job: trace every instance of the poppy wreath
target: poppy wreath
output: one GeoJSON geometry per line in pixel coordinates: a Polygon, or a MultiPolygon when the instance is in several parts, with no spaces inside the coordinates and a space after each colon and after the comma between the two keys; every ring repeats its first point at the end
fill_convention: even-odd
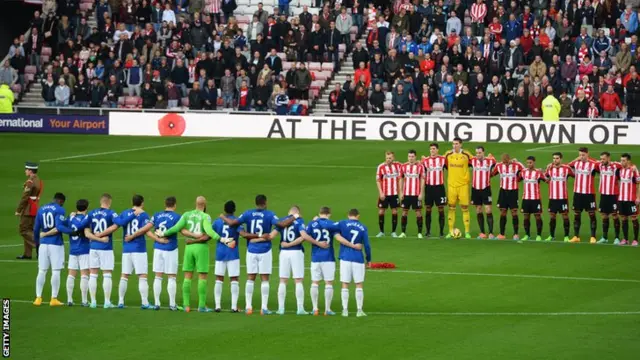
{"type": "Polygon", "coordinates": [[[396,265],[394,263],[380,262],[374,262],[370,264],[370,268],[373,269],[392,269],[396,268],[396,265]]]}
{"type": "Polygon", "coordinates": [[[163,116],[158,122],[158,129],[161,136],[182,136],[185,130],[186,126],[186,122],[182,116],[178,114],[174,113],[170,113],[163,116]]]}

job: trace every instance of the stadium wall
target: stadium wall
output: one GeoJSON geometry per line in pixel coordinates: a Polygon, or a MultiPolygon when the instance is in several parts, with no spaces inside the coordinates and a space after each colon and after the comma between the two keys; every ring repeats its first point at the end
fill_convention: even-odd
{"type": "Polygon", "coordinates": [[[571,121],[549,122],[518,120],[492,120],[429,118],[416,119],[412,118],[400,118],[316,117],[310,116],[302,117],[269,115],[259,116],[248,114],[145,113],[117,112],[109,112],[109,135],[171,136],[198,137],[273,138],[279,139],[364,140],[409,141],[450,141],[455,137],[461,137],[464,141],[475,142],[544,143],[551,144],[603,144],[640,145],[640,123],[600,122],[575,122],[571,121]]]}
{"type": "Polygon", "coordinates": [[[0,117],[0,132],[19,132],[42,133],[101,134],[109,134],[109,116],[103,116],[67,115],[48,115],[26,114],[2,114],[0,117]]]}

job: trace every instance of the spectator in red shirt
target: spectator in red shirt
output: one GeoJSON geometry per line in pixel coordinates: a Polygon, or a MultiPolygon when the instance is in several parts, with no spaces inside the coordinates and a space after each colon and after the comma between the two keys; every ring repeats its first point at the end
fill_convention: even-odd
{"type": "Polygon", "coordinates": [[[366,66],[365,62],[361,61],[359,64],[359,68],[355,71],[354,78],[357,79],[361,79],[362,76],[364,76],[364,83],[367,88],[369,88],[371,81],[371,74],[368,67],[366,66]]]}
{"type": "Polygon", "coordinates": [[[540,88],[537,84],[534,88],[533,95],[532,93],[529,97],[528,105],[529,103],[529,109],[532,117],[542,117],[542,109],[541,111],[542,102],[543,98],[541,93],[540,88]]]}
{"type": "Polygon", "coordinates": [[[599,98],[600,105],[603,111],[603,117],[607,119],[614,119],[618,118],[616,109],[618,108],[622,111],[623,106],[619,97],[617,93],[615,93],[613,85],[608,85],[607,91],[600,95],[600,100],[599,98]]]}

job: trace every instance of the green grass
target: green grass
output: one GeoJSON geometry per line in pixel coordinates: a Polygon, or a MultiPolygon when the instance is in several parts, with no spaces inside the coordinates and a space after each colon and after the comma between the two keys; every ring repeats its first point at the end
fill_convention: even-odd
{"type": "MultiPolygon", "coordinates": [[[[226,313],[210,314],[140,311],[136,277],[130,279],[126,310],[32,307],[37,263],[12,260],[21,250],[14,212],[23,180],[23,161],[41,161],[41,177],[45,182],[44,203],[58,190],[66,194],[68,213],[78,198],[87,198],[95,208],[101,193],[108,192],[114,196],[113,208],[119,211],[129,206],[132,194],[143,194],[147,212],[161,210],[165,196],[176,195],[180,212],[192,208],[195,196],[206,195],[211,215],[218,215],[225,200],[235,199],[239,212],[251,207],[255,194],[266,193],[272,210],[283,216],[293,203],[301,206],[305,220],[313,217],[320,206],[332,206],[335,219],[341,219],[349,208],[359,208],[371,234],[377,233],[375,170],[387,149],[394,150],[402,162],[409,147],[427,154],[426,143],[341,141],[239,140],[206,141],[202,139],[2,134],[0,138],[0,185],[4,198],[0,210],[0,296],[12,298],[12,358],[115,359],[186,358],[190,356],[250,359],[509,359],[636,359],[640,349],[640,276],[639,249],[581,244],[415,239],[415,222],[410,214],[408,239],[372,239],[373,260],[396,263],[397,271],[367,271],[364,306],[370,317],[358,320],[355,316],[355,295],[351,291],[352,318],[298,317],[294,315],[265,317],[226,313]],[[160,147],[181,142],[190,142],[182,146],[160,147]],[[114,152],[140,148],[145,150],[114,152]]],[[[487,150],[495,154],[506,152],[521,159],[534,154],[543,168],[556,150],[565,152],[567,160],[577,154],[575,145],[487,144],[487,150]]],[[[640,147],[593,146],[591,152],[610,151],[616,156],[627,151],[640,156],[640,147]]],[[[271,279],[270,309],[277,308],[277,276],[271,279]]],[[[294,286],[288,285],[287,311],[295,310],[294,286]]],[[[116,265],[112,301],[116,301],[120,265],[116,265]]],[[[223,306],[229,308],[229,283],[224,284],[223,306]]],[[[66,301],[65,288],[66,270],[62,274],[60,299],[66,301]]],[[[309,279],[305,279],[306,307],[310,309],[309,279]]],[[[333,309],[340,310],[340,290],[335,291],[333,309]]],[[[115,242],[116,263],[120,263],[121,242],[115,242]]],[[[244,305],[244,274],[241,278],[240,306],[244,305]]],[[[210,280],[208,306],[213,306],[213,284],[210,280]]],[[[253,301],[256,309],[261,299],[257,285],[253,301]]],[[[583,221],[583,240],[588,238],[587,224],[583,221]]],[[[43,296],[50,297],[49,278],[43,296]]],[[[478,232],[472,215],[473,234],[478,232]]],[[[102,303],[101,284],[97,296],[102,303]]],[[[79,284],[74,298],[79,301],[79,284]]],[[[545,235],[549,225],[545,217],[545,235]]],[[[150,262],[152,245],[148,244],[150,262]]]]}

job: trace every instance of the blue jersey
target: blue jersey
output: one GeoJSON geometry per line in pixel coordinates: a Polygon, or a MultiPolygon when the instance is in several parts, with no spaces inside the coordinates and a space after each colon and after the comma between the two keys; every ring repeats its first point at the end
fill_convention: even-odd
{"type": "MultiPolygon", "coordinates": [[[[164,210],[166,211],[161,211],[154,214],[150,221],[154,224],[155,228],[159,230],[165,231],[170,228],[177,224],[181,217],[181,215],[173,211],[168,211],[164,210]]],[[[169,251],[176,250],[178,246],[177,237],[177,233],[166,238],[169,242],[165,244],[154,242],[154,249],[169,251]]]]}
{"type": "Polygon", "coordinates": [[[124,241],[124,237],[135,234],[138,230],[146,226],[150,221],[149,215],[146,212],[140,213],[137,217],[134,213],[134,209],[127,209],[120,214],[120,219],[124,228],[123,235],[123,253],[141,253],[146,252],[146,239],[144,234],[141,235],[129,241],[124,241]]]}
{"type": "MultiPolygon", "coordinates": [[[[368,236],[368,229],[363,224],[356,220],[343,220],[338,223],[341,235],[353,244],[363,244],[366,255],[366,261],[371,262],[371,251],[368,236]]],[[[364,258],[361,250],[356,250],[341,244],[340,246],[339,255],[340,260],[341,260],[359,263],[364,263],[364,258]]]]}
{"type": "MultiPolygon", "coordinates": [[[[83,221],[81,225],[87,224],[94,235],[103,232],[113,224],[120,226],[123,224],[120,218],[116,212],[110,209],[98,208],[89,212],[87,216],[83,221]]],[[[108,237],[108,242],[104,243],[97,241],[90,241],[90,248],[96,250],[113,250],[112,235],[111,233],[108,237]]]]}
{"type": "Polygon", "coordinates": [[[83,228],[87,226],[81,227],[83,222],[87,215],[83,214],[76,214],[75,216],[69,217],[65,223],[57,226],[57,229],[62,232],[69,233],[75,231],[80,231],[80,234],[77,236],[69,236],[69,243],[70,245],[69,250],[69,255],[80,255],[89,254],[90,247],[90,243],[89,239],[84,236],[83,228]],[[69,229],[66,229],[62,226],[65,226],[69,229]]]}
{"type": "MultiPolygon", "coordinates": [[[[239,244],[238,240],[240,227],[231,227],[223,222],[222,219],[216,219],[212,226],[214,231],[222,237],[225,238],[233,238],[236,242],[236,247],[232,249],[218,240],[216,248],[216,261],[227,261],[236,260],[240,258],[239,251],[239,244]]],[[[228,216],[229,219],[236,219],[236,217],[232,215],[228,216]]]]}
{"type": "MultiPolygon", "coordinates": [[[[301,218],[297,218],[292,224],[287,227],[282,228],[278,226],[278,231],[280,232],[281,240],[282,241],[291,243],[301,236],[300,232],[305,230],[304,220],[301,218]]],[[[285,248],[280,247],[281,251],[295,250],[299,250],[304,251],[303,245],[299,244],[291,247],[285,248]]],[[[292,217],[293,216],[289,215],[285,219],[292,217]]]]}
{"type": "MultiPolygon", "coordinates": [[[[239,224],[245,224],[248,232],[260,236],[265,233],[270,233],[273,227],[279,220],[277,216],[272,211],[264,209],[253,209],[245,212],[238,217],[239,224]]],[[[248,242],[247,251],[251,253],[258,254],[266,253],[271,250],[272,246],[271,241],[267,241],[263,242],[255,243],[248,242]]]]}
{"type": "Polygon", "coordinates": [[[306,232],[317,241],[322,242],[329,242],[329,248],[325,249],[312,244],[312,262],[335,262],[335,256],[333,246],[333,236],[340,231],[338,223],[324,218],[319,218],[311,222],[307,227],[306,232]]]}
{"type": "Polygon", "coordinates": [[[35,218],[34,229],[34,240],[36,243],[52,245],[63,245],[63,238],[61,233],[57,233],[56,235],[48,236],[40,239],[40,232],[47,232],[55,228],[56,228],[56,223],[65,221],[65,211],[56,201],[40,207],[35,218]]]}

